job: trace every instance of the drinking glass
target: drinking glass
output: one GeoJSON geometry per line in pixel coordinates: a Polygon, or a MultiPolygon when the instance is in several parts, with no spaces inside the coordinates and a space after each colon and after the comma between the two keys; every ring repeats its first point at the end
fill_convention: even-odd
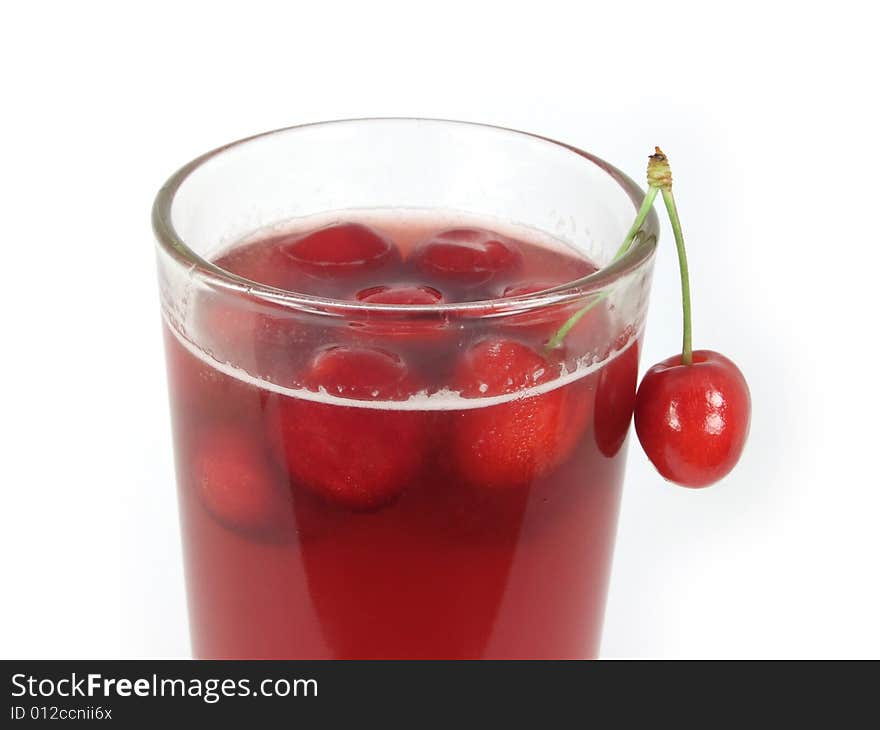
{"type": "Polygon", "coordinates": [[[652,211],[627,254],[614,259],[645,193],[619,170],[587,152],[540,136],[480,124],[420,119],[363,119],[304,125],[257,135],[209,152],[181,168],[162,186],[153,207],[192,647],[196,658],[402,659],[583,658],[597,655],[616,527],[658,224],[652,211]],[[580,254],[599,267],[595,273],[546,290],[485,301],[428,305],[373,304],[303,294],[229,272],[216,264],[217,256],[256,231],[268,236],[319,214],[346,221],[365,211],[392,211],[404,227],[408,217],[428,213],[481,221],[485,229],[514,229],[580,254]],[[304,388],[296,376],[317,350],[357,338],[393,351],[398,341],[388,333],[437,331],[422,365],[442,380],[445,367],[475,341],[515,337],[524,329],[558,324],[586,309],[581,321],[552,353],[559,365],[552,378],[518,393],[461,396],[452,382],[423,397],[384,401],[349,399],[320,388],[304,388]],[[390,471],[400,475],[406,488],[383,504],[339,504],[302,486],[302,474],[278,460],[279,445],[293,460],[317,459],[328,449],[340,459],[372,459],[359,476],[367,483],[390,471]],[[509,459],[521,470],[518,480],[495,479],[509,459]],[[205,499],[208,490],[220,490],[220,502],[205,499]],[[472,458],[479,448],[489,449],[485,459],[472,458]]]}

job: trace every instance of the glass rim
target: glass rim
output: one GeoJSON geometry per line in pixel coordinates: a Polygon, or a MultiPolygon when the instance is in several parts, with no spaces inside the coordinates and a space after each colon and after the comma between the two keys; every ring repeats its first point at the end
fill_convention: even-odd
{"type": "Polygon", "coordinates": [[[152,227],[159,245],[179,263],[214,287],[238,293],[269,304],[299,310],[338,314],[381,312],[401,315],[420,313],[458,313],[488,316],[512,311],[519,312],[575,302],[605,289],[645,263],[656,250],[660,222],[653,207],[630,248],[622,257],[588,275],[542,291],[511,297],[477,301],[434,304],[392,304],[361,302],[323,297],[278,288],[237,275],[218,266],[189,247],[175,229],[171,219],[171,211],[177,193],[192,173],[226,151],[260,139],[296,130],[333,125],[367,124],[377,122],[426,123],[487,129],[533,140],[543,141],[569,152],[598,167],[616,182],[633,203],[633,218],[644,199],[645,191],[626,174],[597,156],[573,146],[545,136],[496,125],[447,119],[412,117],[364,117],[313,122],[274,129],[239,139],[210,150],[185,164],[170,176],[157,193],[152,208],[152,227]]]}

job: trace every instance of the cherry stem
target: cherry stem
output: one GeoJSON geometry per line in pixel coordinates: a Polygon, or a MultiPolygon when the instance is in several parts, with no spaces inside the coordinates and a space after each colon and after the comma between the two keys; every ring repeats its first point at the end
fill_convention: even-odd
{"type": "Polygon", "coordinates": [[[615,254],[611,263],[615,262],[627,252],[638,234],[652,207],[659,190],[657,187],[649,186],[648,190],[637,213],[636,217],[623,242],[615,254]]]}
{"type": "MultiPolygon", "coordinates": [[[[683,317],[683,338],[681,362],[685,365],[691,365],[693,361],[692,352],[692,332],[689,276],[686,253],[681,226],[672,190],[672,176],[668,159],[659,147],[655,147],[655,153],[650,156],[647,171],[648,189],[633,223],[612,260],[611,264],[619,259],[630,249],[655,201],[657,194],[661,192],[673,231],[678,254],[681,284],[683,317]]],[[[609,291],[605,290],[566,321],[547,343],[546,350],[558,348],[568,333],[582,317],[609,295],[609,291]]]]}
{"type": "MultiPolygon", "coordinates": [[[[640,231],[643,224],[654,204],[659,188],[649,186],[635,219],[624,239],[611,261],[613,263],[622,257],[629,249],[640,231]]],[[[570,317],[548,342],[544,348],[548,351],[558,348],[571,329],[593,308],[609,295],[607,290],[601,293],[588,304],[570,317]]]]}
{"type": "Polygon", "coordinates": [[[662,195],[673,231],[678,255],[680,274],[682,302],[683,326],[683,334],[681,364],[686,365],[691,365],[693,361],[692,352],[692,330],[691,303],[688,266],[685,246],[680,222],[673,194],[671,188],[662,190],[662,195]]]}

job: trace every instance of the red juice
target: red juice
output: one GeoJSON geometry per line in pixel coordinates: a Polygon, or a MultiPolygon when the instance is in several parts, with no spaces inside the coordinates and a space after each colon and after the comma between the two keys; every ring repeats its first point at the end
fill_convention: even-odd
{"type": "Polygon", "coordinates": [[[599,299],[557,347],[547,347],[550,337],[582,306],[551,306],[491,317],[493,302],[538,292],[588,275],[596,267],[568,247],[530,230],[418,211],[348,212],[253,236],[213,258],[222,269],[274,287],[350,303],[346,315],[332,319],[307,311],[269,310],[228,292],[200,292],[190,300],[195,330],[185,335],[165,327],[193,646],[198,658],[410,659],[583,658],[597,655],[620,495],[626,435],[635,395],[639,335],[616,322],[615,313],[599,299]],[[469,308],[446,308],[464,302],[480,302],[469,308]],[[406,311],[376,305],[410,305],[406,311]]]}

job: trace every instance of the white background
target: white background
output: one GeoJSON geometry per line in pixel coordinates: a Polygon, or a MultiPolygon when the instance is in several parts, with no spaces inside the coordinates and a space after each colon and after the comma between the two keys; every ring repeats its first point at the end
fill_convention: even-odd
{"type": "MultiPolygon", "coordinates": [[[[543,2],[169,3],[145,3],[26,3],[6,9],[0,31],[1,68],[0,167],[3,426],[0,655],[7,657],[186,656],[188,648],[149,211],[154,192],[173,169],[202,151],[257,131],[321,119],[389,115],[459,118],[527,129],[589,149],[640,179],[651,146],[661,144],[670,156],[691,259],[697,345],[721,350],[738,362],[751,383],[754,407],[751,441],[738,469],[720,485],[698,493],[665,485],[632,441],[603,648],[606,657],[880,657],[878,390],[876,379],[878,130],[875,26],[859,2],[811,3],[543,2]]],[[[678,281],[671,235],[665,222],[643,366],[673,353],[679,341],[678,281]]]]}

